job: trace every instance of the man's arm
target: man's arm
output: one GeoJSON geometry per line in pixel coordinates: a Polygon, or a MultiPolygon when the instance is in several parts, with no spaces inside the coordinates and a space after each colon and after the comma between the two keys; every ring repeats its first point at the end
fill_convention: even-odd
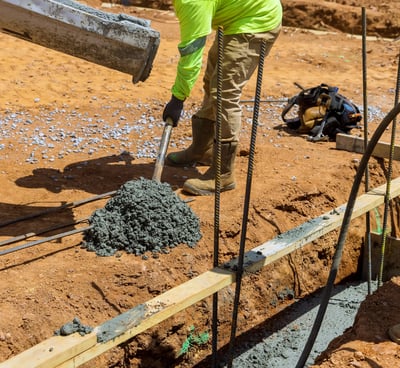
{"type": "Polygon", "coordinates": [[[177,73],[175,82],[172,88],[172,92],[174,96],[182,100],[188,97],[200,73],[202,65],[202,58],[206,41],[206,36],[211,33],[211,27],[214,8],[214,2],[197,0],[189,1],[175,1],[175,9],[180,25],[181,42],[178,46],[180,57],[177,68],[177,73]]]}

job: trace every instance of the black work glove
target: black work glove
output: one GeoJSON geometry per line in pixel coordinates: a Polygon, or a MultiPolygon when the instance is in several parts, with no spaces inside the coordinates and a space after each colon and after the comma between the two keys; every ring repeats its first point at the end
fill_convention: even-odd
{"type": "Polygon", "coordinates": [[[180,118],[183,109],[183,105],[184,101],[180,100],[173,95],[172,96],[170,100],[166,105],[164,109],[162,117],[165,122],[169,117],[171,119],[173,123],[173,127],[176,127],[180,118]]]}

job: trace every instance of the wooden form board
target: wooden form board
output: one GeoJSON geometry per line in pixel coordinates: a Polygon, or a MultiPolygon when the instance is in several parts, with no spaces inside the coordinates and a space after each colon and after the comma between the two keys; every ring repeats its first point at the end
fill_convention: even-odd
{"type": "MultiPolygon", "coordinates": [[[[237,259],[206,272],[116,317],[96,327],[92,333],[84,336],[76,334],[63,337],[52,337],[41,343],[0,364],[0,368],[18,368],[22,367],[39,368],[74,368],[79,366],[101,354],[165,320],[180,311],[232,284],[235,280],[235,266],[237,259]],[[103,342],[98,342],[98,337],[103,334],[109,334],[113,337],[103,342]]],[[[282,234],[247,252],[244,258],[245,271],[254,272],[297,249],[311,242],[341,226],[346,206],[345,204],[282,234]]],[[[352,218],[358,217],[383,204],[385,198],[386,184],[358,197],[353,208],[352,218]]],[[[400,195],[400,178],[396,178],[390,184],[390,198],[394,198],[400,195]]]]}
{"type": "MultiPolygon", "coordinates": [[[[364,139],[359,137],[343,134],[337,134],[336,139],[336,149],[359,153],[363,154],[365,150],[364,149],[364,139]]],[[[390,150],[391,148],[389,143],[382,142],[378,142],[376,146],[373,151],[372,156],[382,158],[390,158],[390,150]]],[[[394,146],[393,157],[394,160],[400,160],[400,146],[394,146]]]]}

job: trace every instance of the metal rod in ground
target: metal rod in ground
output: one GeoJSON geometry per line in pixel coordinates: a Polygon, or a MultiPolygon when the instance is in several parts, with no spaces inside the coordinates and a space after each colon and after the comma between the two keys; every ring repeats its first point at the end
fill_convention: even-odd
{"type": "MultiPolygon", "coordinates": [[[[267,103],[281,103],[288,102],[288,101],[287,97],[286,99],[271,99],[261,100],[258,102],[267,103]]],[[[256,101],[254,100],[240,100],[240,103],[253,103],[256,101]]]]}
{"type": "Polygon", "coordinates": [[[88,220],[88,218],[87,218],[75,221],[65,224],[58,225],[51,227],[45,229],[37,232],[32,232],[20,235],[14,237],[0,242],[0,247],[6,245],[7,245],[36,236],[52,231],[53,231],[66,227],[75,225],[83,222],[88,220]]]}
{"type": "MultiPolygon", "coordinates": [[[[222,132],[221,128],[222,112],[222,84],[223,76],[222,67],[224,47],[223,40],[223,32],[222,27],[219,27],[217,34],[218,49],[217,68],[217,97],[216,102],[217,112],[216,116],[215,149],[215,164],[216,168],[215,179],[214,217],[214,238],[213,261],[213,266],[217,268],[219,261],[219,241],[220,219],[220,205],[221,183],[221,136],[222,132]]],[[[213,294],[212,321],[212,368],[217,368],[218,364],[218,359],[217,355],[218,351],[218,292],[213,294]]]]}
{"type": "Polygon", "coordinates": [[[93,227],[92,225],[87,227],[79,229],[76,229],[66,232],[34,241],[18,246],[1,251],[0,252],[0,256],[4,255],[21,250],[41,244],[47,242],[55,240],[82,232],[86,231],[92,228],[93,227]]]}
{"type": "Polygon", "coordinates": [[[243,272],[243,267],[244,259],[249,207],[251,190],[252,178],[254,163],[255,148],[257,132],[259,108],[259,103],[261,91],[263,72],[265,55],[266,53],[266,41],[263,40],[260,47],[260,52],[256,88],[251,137],[249,153],[248,170],[247,174],[246,189],[242,222],[242,227],[240,243],[239,255],[237,263],[236,284],[234,302],[232,316],[231,332],[229,344],[229,353],[228,368],[232,368],[234,351],[234,344],[236,336],[238,313],[240,300],[241,284],[243,272]]]}
{"type": "MultiPolygon", "coordinates": [[[[365,7],[362,7],[362,67],[363,89],[363,112],[364,126],[364,153],[368,142],[368,113],[367,90],[367,58],[366,35],[367,29],[366,16],[366,12],[365,7]]],[[[366,238],[367,258],[368,268],[368,294],[371,295],[372,271],[372,262],[371,235],[371,231],[370,212],[368,212],[365,219],[366,221],[366,232],[365,230],[366,238]]],[[[367,164],[365,171],[365,192],[369,192],[369,169],[367,164]]]]}
{"type": "Polygon", "coordinates": [[[69,202],[57,207],[52,207],[42,211],[11,220],[6,221],[0,223],[0,227],[2,227],[26,220],[42,216],[43,215],[49,214],[61,211],[65,209],[73,208],[91,202],[110,196],[114,195],[117,191],[113,191],[97,195],[89,198],[72,202],[69,202]]]}

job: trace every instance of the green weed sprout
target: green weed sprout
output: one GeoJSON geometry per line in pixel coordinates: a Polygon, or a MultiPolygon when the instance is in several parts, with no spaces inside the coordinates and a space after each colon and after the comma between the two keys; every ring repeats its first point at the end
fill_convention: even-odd
{"type": "Polygon", "coordinates": [[[190,349],[192,347],[195,345],[202,345],[208,342],[209,338],[209,334],[208,332],[204,332],[197,335],[194,334],[196,328],[192,325],[190,328],[190,332],[187,338],[182,345],[179,355],[180,356],[187,353],[190,349]]]}

